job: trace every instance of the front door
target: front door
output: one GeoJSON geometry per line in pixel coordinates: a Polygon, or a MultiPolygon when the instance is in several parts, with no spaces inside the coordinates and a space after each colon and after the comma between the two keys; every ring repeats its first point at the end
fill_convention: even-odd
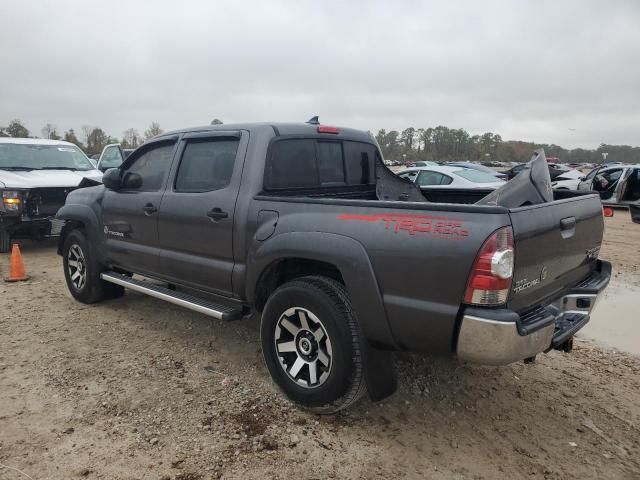
{"type": "Polygon", "coordinates": [[[617,189],[621,178],[624,172],[624,168],[612,168],[604,170],[600,170],[593,179],[593,190],[598,191],[602,200],[613,203],[617,202],[617,189]]]}
{"type": "Polygon", "coordinates": [[[159,213],[160,266],[162,277],[174,283],[226,296],[232,296],[232,274],[234,265],[233,246],[233,233],[235,205],[238,194],[248,134],[237,131],[219,131],[184,135],[178,150],[177,161],[172,171],[170,184],[167,188],[159,213]]]}
{"type": "Polygon", "coordinates": [[[107,190],[104,195],[102,208],[103,214],[103,228],[107,256],[110,263],[136,273],[153,274],[158,271],[158,214],[175,147],[175,140],[150,143],[147,148],[140,149],[121,166],[121,187],[117,190],[107,190]]]}

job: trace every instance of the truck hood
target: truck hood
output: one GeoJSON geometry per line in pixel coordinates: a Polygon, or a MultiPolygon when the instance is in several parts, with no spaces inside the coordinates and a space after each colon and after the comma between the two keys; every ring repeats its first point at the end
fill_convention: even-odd
{"type": "Polygon", "coordinates": [[[77,187],[81,180],[86,177],[94,180],[101,181],[102,173],[98,170],[79,171],[61,170],[43,170],[21,171],[0,170],[0,188],[12,188],[21,189],[51,187],[77,187]]]}

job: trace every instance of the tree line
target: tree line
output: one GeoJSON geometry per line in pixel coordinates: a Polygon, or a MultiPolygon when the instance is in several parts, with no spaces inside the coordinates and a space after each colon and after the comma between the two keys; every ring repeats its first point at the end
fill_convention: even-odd
{"type": "Polygon", "coordinates": [[[164,132],[158,122],[152,122],[142,135],[134,128],[130,128],[124,131],[121,138],[113,137],[108,134],[101,128],[97,126],[83,125],[80,132],[77,132],[72,128],[63,132],[59,131],[56,125],[48,123],[41,129],[41,136],[33,136],[19,119],[14,119],[5,127],[0,126],[0,137],[41,138],[67,141],[76,145],[89,155],[101,153],[105,146],[112,143],[120,143],[123,148],[136,148],[149,139],[164,132]]]}
{"type": "Polygon", "coordinates": [[[445,161],[469,161],[489,163],[494,162],[525,162],[529,160],[533,149],[544,148],[547,157],[556,157],[565,163],[603,163],[603,153],[606,153],[606,161],[617,161],[627,163],[640,163],[640,147],[602,144],[596,149],[566,149],[558,145],[519,141],[506,141],[498,134],[489,132],[478,135],[470,135],[466,130],[438,126],[434,128],[418,128],[410,127],[401,131],[380,129],[375,136],[386,159],[408,162],[418,160],[445,161]]]}
{"type": "MultiPolygon", "coordinates": [[[[556,144],[540,144],[522,141],[506,141],[498,134],[489,132],[478,135],[471,135],[465,130],[438,126],[434,128],[418,128],[410,127],[401,131],[380,129],[375,136],[385,158],[405,162],[420,160],[446,161],[515,162],[527,162],[533,149],[544,148],[547,157],[558,157],[562,163],[602,163],[605,152],[607,161],[617,161],[627,163],[640,163],[640,147],[602,144],[596,149],[566,149],[556,144]]],[[[121,138],[112,137],[98,126],[83,125],[79,134],[72,128],[61,133],[55,125],[48,123],[41,129],[41,138],[65,140],[75,144],[89,155],[100,153],[105,146],[111,143],[119,143],[125,148],[136,148],[149,139],[164,132],[158,122],[152,122],[142,135],[134,127],[124,131],[121,138]]],[[[19,137],[26,138],[32,136],[30,132],[19,119],[14,119],[5,127],[0,126],[0,136],[19,137]]],[[[213,125],[223,124],[221,120],[216,118],[209,122],[213,125]]]]}

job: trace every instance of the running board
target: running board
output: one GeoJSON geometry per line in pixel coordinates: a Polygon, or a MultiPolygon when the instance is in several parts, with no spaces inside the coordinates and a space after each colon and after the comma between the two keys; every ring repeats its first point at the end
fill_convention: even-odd
{"type": "Polygon", "coordinates": [[[105,272],[101,274],[102,280],[166,301],[221,320],[233,320],[242,317],[242,309],[215,303],[186,293],[176,291],[148,282],[133,279],[128,276],[113,272],[105,272]]]}

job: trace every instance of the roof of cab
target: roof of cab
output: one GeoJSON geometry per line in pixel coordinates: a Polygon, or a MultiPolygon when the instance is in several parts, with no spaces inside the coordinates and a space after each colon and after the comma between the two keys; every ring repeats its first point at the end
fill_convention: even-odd
{"type": "MultiPolygon", "coordinates": [[[[155,138],[185,133],[189,133],[213,131],[238,130],[256,131],[260,130],[269,129],[273,130],[276,136],[291,135],[318,135],[318,127],[328,125],[322,124],[318,125],[302,123],[268,123],[242,123],[215,125],[209,125],[175,130],[161,134],[155,138]]],[[[321,134],[329,137],[346,138],[370,142],[373,140],[373,136],[368,132],[351,128],[339,127],[335,127],[339,130],[339,134],[321,134]]]]}
{"type": "Polygon", "coordinates": [[[59,140],[41,139],[28,138],[8,137],[0,137],[0,143],[18,144],[35,145],[51,145],[49,146],[61,145],[76,146],[75,144],[68,142],[59,140]]]}

